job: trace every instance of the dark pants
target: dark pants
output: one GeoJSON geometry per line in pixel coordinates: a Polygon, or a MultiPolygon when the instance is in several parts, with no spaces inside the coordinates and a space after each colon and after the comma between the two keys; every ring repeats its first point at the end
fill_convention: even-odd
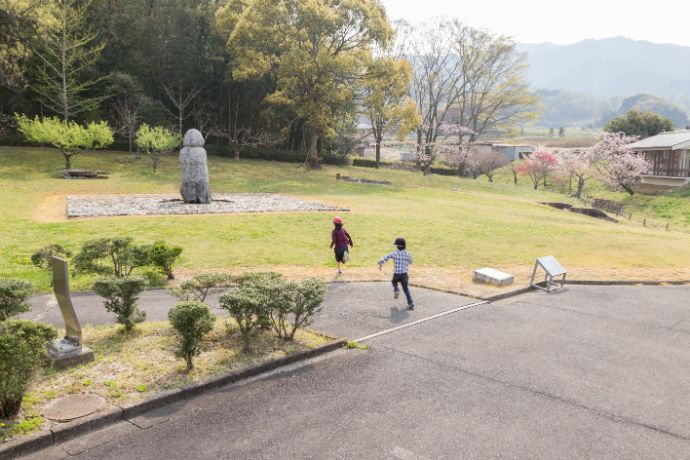
{"type": "Polygon", "coordinates": [[[408,305],[414,305],[414,303],[410,293],[408,285],[409,277],[407,273],[401,274],[394,274],[392,281],[394,291],[399,292],[398,283],[402,284],[402,288],[407,300],[408,305]]]}

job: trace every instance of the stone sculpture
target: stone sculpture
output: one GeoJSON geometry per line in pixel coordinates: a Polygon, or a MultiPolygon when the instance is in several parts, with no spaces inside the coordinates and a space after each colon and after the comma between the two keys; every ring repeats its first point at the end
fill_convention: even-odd
{"type": "Polygon", "coordinates": [[[211,192],[209,186],[209,179],[207,161],[207,154],[204,148],[205,142],[202,134],[197,129],[190,129],[185,134],[183,140],[183,147],[180,152],[180,156],[182,183],[180,192],[185,203],[208,204],[211,202],[211,192]]]}
{"type": "Polygon", "coordinates": [[[83,345],[81,328],[72,303],[69,286],[68,263],[63,259],[53,256],[51,262],[53,273],[53,288],[65,325],[65,337],[54,341],[49,348],[50,363],[53,367],[60,369],[90,362],[94,360],[94,355],[92,351],[83,345]]]}

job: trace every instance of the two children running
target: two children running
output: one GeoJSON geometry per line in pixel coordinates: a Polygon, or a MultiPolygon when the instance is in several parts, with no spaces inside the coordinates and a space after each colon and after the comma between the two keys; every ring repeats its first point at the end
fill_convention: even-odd
{"type": "MultiPolygon", "coordinates": [[[[379,271],[387,261],[392,259],[394,263],[394,272],[392,281],[394,292],[394,298],[398,299],[400,291],[399,286],[400,285],[407,299],[408,309],[414,310],[415,306],[409,290],[409,277],[408,273],[409,267],[413,262],[412,256],[406,249],[406,242],[404,238],[397,238],[394,243],[397,249],[381,258],[378,263],[379,271]]],[[[334,227],[331,237],[332,241],[330,247],[334,249],[338,270],[338,275],[342,274],[342,267],[349,259],[349,248],[354,246],[353,240],[343,226],[343,220],[339,217],[335,217],[333,221],[334,227]]]]}

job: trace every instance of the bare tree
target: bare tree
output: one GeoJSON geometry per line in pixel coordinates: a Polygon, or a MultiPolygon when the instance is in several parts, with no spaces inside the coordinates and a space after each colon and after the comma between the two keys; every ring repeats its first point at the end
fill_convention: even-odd
{"type": "Polygon", "coordinates": [[[493,35],[486,31],[458,25],[454,30],[454,42],[453,49],[460,63],[460,78],[458,85],[456,110],[459,124],[470,128],[476,133],[472,140],[491,130],[500,129],[506,131],[514,130],[520,123],[534,119],[536,115],[537,96],[532,93],[526,80],[527,64],[525,55],[517,52],[515,43],[509,37],[493,35]]]}
{"type": "Polygon", "coordinates": [[[428,173],[437,153],[442,124],[447,118],[452,106],[457,99],[462,72],[461,63],[454,52],[454,30],[461,26],[455,21],[440,20],[413,28],[405,24],[399,24],[398,35],[402,52],[412,64],[413,72],[410,92],[417,106],[419,118],[419,122],[416,128],[416,142],[417,161],[424,174],[428,173]]]}
{"type": "Polygon", "coordinates": [[[170,111],[173,116],[175,117],[178,122],[179,134],[183,134],[183,121],[191,116],[191,112],[187,113],[187,109],[194,100],[196,96],[201,92],[198,88],[193,88],[186,92],[183,88],[182,84],[179,84],[176,92],[172,90],[166,85],[164,83],[163,87],[166,94],[171,102],[177,110],[177,113],[170,111]]]}
{"type": "Polygon", "coordinates": [[[146,96],[140,83],[131,75],[120,72],[116,72],[110,77],[107,89],[109,100],[110,111],[115,125],[118,132],[124,135],[128,138],[129,153],[133,153],[134,137],[139,126],[144,108],[150,105],[153,101],[147,96],[146,96]]]}

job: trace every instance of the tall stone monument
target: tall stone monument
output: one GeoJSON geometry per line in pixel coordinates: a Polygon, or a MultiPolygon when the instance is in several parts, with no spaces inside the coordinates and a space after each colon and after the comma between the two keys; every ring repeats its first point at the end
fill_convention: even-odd
{"type": "Polygon", "coordinates": [[[209,179],[206,150],[204,149],[205,141],[202,134],[197,129],[190,129],[185,134],[183,140],[183,147],[180,152],[180,156],[182,183],[180,192],[185,203],[208,204],[211,202],[211,192],[209,186],[209,179]]]}

